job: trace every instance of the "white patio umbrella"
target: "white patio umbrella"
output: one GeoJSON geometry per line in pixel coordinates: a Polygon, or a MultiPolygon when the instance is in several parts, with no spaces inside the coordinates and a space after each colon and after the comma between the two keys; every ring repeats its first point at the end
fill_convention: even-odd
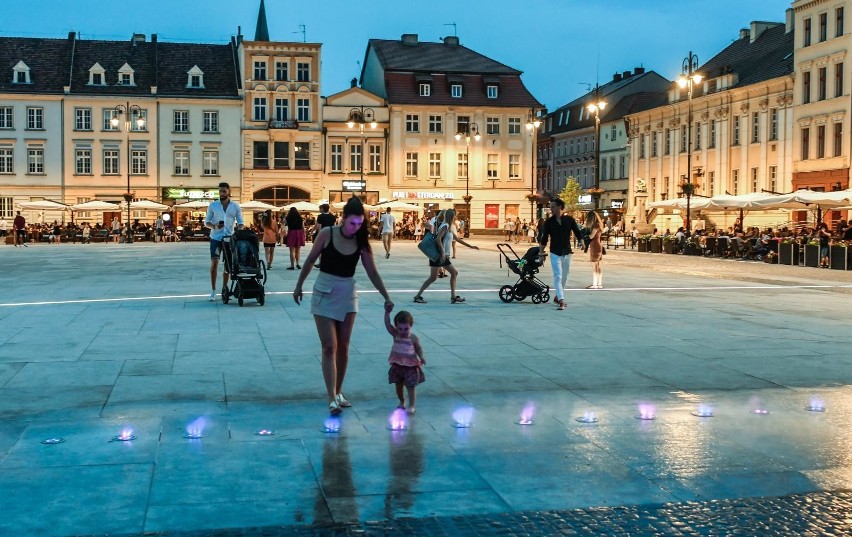
{"type": "Polygon", "coordinates": [[[778,195],[757,203],[760,208],[771,209],[806,209],[815,207],[828,209],[850,205],[852,202],[852,191],[848,190],[842,191],[822,192],[807,190],[799,190],[790,194],[778,195]]]}
{"type": "Polygon", "coordinates": [[[203,201],[191,201],[185,203],[173,205],[172,208],[174,210],[194,210],[205,209],[209,207],[209,202],[203,201]]]}
{"type": "Polygon", "coordinates": [[[736,210],[757,210],[765,208],[761,204],[777,196],[776,195],[756,192],[752,193],[739,195],[719,195],[708,199],[707,209],[736,210]]]}
{"type": "Polygon", "coordinates": [[[277,213],[281,208],[261,201],[254,200],[239,204],[242,209],[253,211],[265,211],[270,210],[277,213]]]}
{"type": "Polygon", "coordinates": [[[670,199],[652,202],[647,205],[648,208],[655,209],[675,209],[685,208],[686,204],[686,198],[673,198],[675,199],[670,199]]]}
{"type": "Polygon", "coordinates": [[[283,211],[288,211],[292,208],[296,208],[297,211],[302,212],[319,212],[320,208],[318,204],[313,203],[305,201],[299,201],[291,204],[285,205],[280,209],[283,211]]]}
{"type": "Polygon", "coordinates": [[[93,200],[81,203],[71,206],[70,209],[74,211],[99,212],[112,212],[121,210],[119,204],[115,203],[111,203],[99,200],[93,200]]]}
{"type": "Polygon", "coordinates": [[[423,212],[424,208],[420,206],[413,204],[403,202],[396,200],[389,201],[380,203],[375,207],[382,209],[390,208],[393,210],[408,212],[423,212]]]}
{"type": "Polygon", "coordinates": [[[70,207],[61,203],[49,200],[37,200],[39,201],[23,202],[17,205],[22,209],[27,210],[35,210],[46,211],[44,210],[60,211],[69,210],[70,207]]]}
{"type": "MultiPolygon", "coordinates": [[[[130,208],[136,210],[147,210],[166,211],[170,209],[169,205],[162,204],[150,200],[144,199],[130,202],[130,208]]],[[[122,207],[126,209],[127,205],[126,202],[122,202],[122,207]]]]}
{"type": "MultiPolygon", "coordinates": [[[[363,206],[366,211],[377,211],[381,209],[381,206],[377,206],[371,205],[364,203],[363,206]]],[[[342,209],[346,205],[346,201],[336,202],[331,206],[338,209],[342,209]]]]}

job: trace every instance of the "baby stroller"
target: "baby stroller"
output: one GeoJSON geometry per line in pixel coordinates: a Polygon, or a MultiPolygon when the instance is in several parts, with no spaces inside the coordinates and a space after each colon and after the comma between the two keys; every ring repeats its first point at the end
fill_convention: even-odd
{"type": "Polygon", "coordinates": [[[226,269],[230,275],[230,288],[223,286],[221,293],[223,303],[228,304],[230,297],[237,297],[238,305],[242,307],[246,298],[256,298],[258,303],[263,306],[265,302],[264,284],[266,283],[267,276],[265,263],[260,256],[259,242],[256,234],[250,230],[238,230],[229,238],[225,238],[224,256],[226,269]]]}
{"type": "Polygon", "coordinates": [[[530,247],[521,259],[508,243],[501,243],[496,245],[501,254],[501,269],[504,257],[509,269],[520,277],[515,285],[505,285],[499,289],[499,296],[502,301],[508,303],[514,300],[521,301],[529,296],[534,304],[546,303],[550,300],[549,287],[535,276],[538,272],[543,263],[540,253],[540,247],[530,247]]]}

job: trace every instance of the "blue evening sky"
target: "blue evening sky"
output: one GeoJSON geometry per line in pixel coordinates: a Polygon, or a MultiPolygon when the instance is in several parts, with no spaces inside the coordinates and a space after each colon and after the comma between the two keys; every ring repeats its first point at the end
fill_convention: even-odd
{"type": "MultiPolygon", "coordinates": [[[[679,73],[683,58],[693,49],[703,63],[737,38],[739,29],[747,26],[752,19],[783,22],[790,0],[327,0],[323,1],[265,0],[272,39],[301,41],[300,24],[306,25],[307,41],[323,43],[323,94],[329,95],[349,87],[349,80],[359,73],[368,38],[398,38],[403,33],[418,33],[421,40],[436,40],[453,32],[449,23],[456,23],[458,34],[464,45],[524,72],[524,81],[533,94],[551,110],[585,93],[585,84],[609,80],[615,71],[624,71],[641,65],[673,80],[679,73]]],[[[253,39],[259,0],[2,0],[4,14],[0,20],[0,36],[64,37],[73,29],[85,39],[129,39],[132,32],[158,35],[161,40],[225,43],[240,25],[245,36],[253,39]]]]}

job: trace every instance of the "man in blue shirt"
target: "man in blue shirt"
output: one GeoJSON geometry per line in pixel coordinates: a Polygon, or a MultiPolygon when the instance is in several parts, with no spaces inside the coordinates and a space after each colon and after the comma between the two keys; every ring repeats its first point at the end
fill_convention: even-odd
{"type": "MultiPolygon", "coordinates": [[[[205,220],[205,226],[210,229],[210,246],[211,262],[210,266],[211,288],[210,301],[215,301],[218,264],[224,248],[225,255],[230,255],[230,238],[236,228],[243,229],[243,219],[240,207],[237,203],[230,200],[230,185],[226,182],[221,182],[219,186],[219,200],[213,201],[208,208],[205,220]]],[[[223,286],[227,286],[229,281],[229,274],[226,267],[223,273],[223,286]]]]}

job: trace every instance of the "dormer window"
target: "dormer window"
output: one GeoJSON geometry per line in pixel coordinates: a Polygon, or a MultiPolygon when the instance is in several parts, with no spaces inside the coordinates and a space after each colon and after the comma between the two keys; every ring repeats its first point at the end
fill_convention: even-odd
{"type": "Polygon", "coordinates": [[[419,86],[419,95],[422,97],[429,97],[431,94],[431,84],[429,83],[420,83],[419,86]]]}
{"type": "Polygon", "coordinates": [[[30,69],[23,61],[19,61],[17,65],[13,69],[13,80],[12,80],[14,84],[31,84],[30,69]]]}
{"type": "Polygon", "coordinates": [[[118,71],[118,84],[125,86],[135,86],[134,71],[126,62],[118,71]]]}
{"type": "Polygon", "coordinates": [[[454,98],[461,98],[463,93],[461,84],[453,84],[451,87],[451,96],[454,98]]]}
{"type": "Polygon", "coordinates": [[[188,77],[187,88],[202,89],[204,88],[203,79],[204,74],[202,70],[195,64],[192,69],[188,71],[188,77]]]}
{"type": "Polygon", "coordinates": [[[498,87],[495,85],[488,85],[487,88],[487,97],[490,99],[496,99],[498,96],[498,87]]]}
{"type": "Polygon", "coordinates": [[[89,85],[96,85],[98,86],[106,84],[105,79],[105,70],[99,63],[95,63],[89,70],[89,85]]]}

